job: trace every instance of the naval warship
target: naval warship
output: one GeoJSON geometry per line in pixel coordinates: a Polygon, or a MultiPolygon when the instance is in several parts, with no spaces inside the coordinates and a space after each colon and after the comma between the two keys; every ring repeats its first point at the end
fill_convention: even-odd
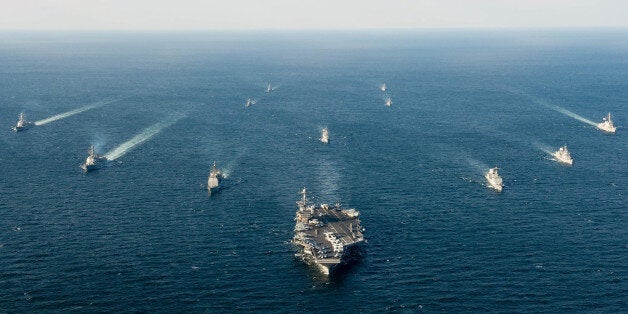
{"type": "Polygon", "coordinates": [[[571,165],[573,164],[573,160],[568,150],[566,145],[563,145],[565,146],[559,148],[553,155],[556,161],[566,164],[571,165]]]}
{"type": "Polygon", "coordinates": [[[489,184],[489,186],[499,192],[501,192],[503,188],[503,181],[501,177],[499,176],[498,171],[498,167],[494,167],[494,168],[489,169],[485,176],[489,184]]]}
{"type": "Polygon", "coordinates": [[[107,161],[107,158],[103,156],[97,155],[95,151],[93,144],[88,151],[88,156],[86,159],[85,163],[82,164],[81,167],[85,172],[87,172],[98,169],[99,168],[107,161]]]}
{"type": "Polygon", "coordinates": [[[220,188],[220,184],[222,180],[224,177],[221,171],[217,168],[215,160],[214,162],[209,175],[207,185],[208,192],[211,194],[211,193],[216,191],[220,188]]]}
{"type": "Polygon", "coordinates": [[[612,120],[611,119],[611,115],[609,112],[606,118],[605,116],[602,123],[597,124],[597,128],[603,131],[610,133],[614,133],[616,132],[616,128],[613,124],[612,120]]]}
{"type": "Polygon", "coordinates": [[[364,229],[360,226],[359,212],[354,209],[344,209],[338,204],[332,206],[325,204],[319,205],[308,203],[306,188],[301,191],[302,196],[301,200],[297,202],[298,206],[295,219],[294,237],[292,243],[298,247],[300,252],[296,256],[300,257],[304,262],[315,265],[326,275],[330,275],[340,267],[360,258],[362,251],[361,246],[365,241],[362,233],[364,229]]]}
{"type": "Polygon", "coordinates": [[[20,113],[18,122],[17,123],[12,129],[16,132],[27,130],[32,124],[32,122],[26,121],[24,113],[20,113]]]}
{"type": "Polygon", "coordinates": [[[326,127],[322,129],[320,140],[323,143],[328,144],[329,142],[329,132],[327,127],[326,127]]]}

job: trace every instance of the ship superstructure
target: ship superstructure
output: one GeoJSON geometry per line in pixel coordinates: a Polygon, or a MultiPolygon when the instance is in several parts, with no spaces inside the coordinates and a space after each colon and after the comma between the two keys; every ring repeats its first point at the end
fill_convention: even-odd
{"type": "Polygon", "coordinates": [[[14,130],[12,131],[18,132],[26,130],[32,125],[32,122],[27,121],[24,113],[20,113],[18,122],[16,124],[12,129],[14,130]]]}
{"type": "Polygon", "coordinates": [[[344,265],[360,257],[361,253],[360,247],[365,241],[362,233],[363,229],[360,224],[359,212],[354,209],[343,209],[339,203],[333,206],[326,204],[319,205],[308,203],[306,188],[301,191],[302,196],[301,200],[297,202],[298,206],[295,219],[294,237],[292,241],[300,250],[299,256],[306,262],[314,264],[326,275],[333,273],[339,266],[344,265]]]}
{"type": "Polygon", "coordinates": [[[573,160],[568,150],[566,145],[560,147],[553,155],[556,161],[566,164],[571,165],[573,164],[573,160]]]}
{"type": "Polygon", "coordinates": [[[327,127],[326,127],[322,129],[321,134],[320,141],[323,143],[328,144],[329,142],[329,131],[327,127]]]}
{"type": "Polygon", "coordinates": [[[499,176],[498,171],[498,167],[496,167],[489,169],[490,170],[486,173],[485,178],[487,179],[489,186],[499,192],[501,192],[503,188],[503,181],[501,177],[499,176]]]}
{"type": "Polygon", "coordinates": [[[603,122],[597,124],[597,128],[606,132],[610,133],[614,133],[616,132],[616,128],[613,123],[611,119],[611,115],[609,112],[607,116],[603,118],[603,122]]]}
{"type": "Polygon", "coordinates": [[[221,171],[217,167],[215,160],[210,171],[209,178],[208,176],[207,188],[210,194],[215,191],[217,191],[220,187],[221,180],[225,178],[224,177],[221,171]]]}
{"type": "Polygon", "coordinates": [[[95,153],[95,149],[93,145],[92,145],[88,151],[88,156],[86,159],[85,163],[82,164],[81,167],[85,172],[87,172],[98,169],[105,163],[107,162],[107,158],[103,156],[101,156],[95,153]]]}

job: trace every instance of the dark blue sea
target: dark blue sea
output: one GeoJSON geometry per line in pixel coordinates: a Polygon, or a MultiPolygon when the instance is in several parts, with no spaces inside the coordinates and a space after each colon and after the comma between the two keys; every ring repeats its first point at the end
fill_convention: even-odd
{"type": "Polygon", "coordinates": [[[536,30],[294,32],[52,33],[0,32],[0,312],[374,312],[626,312],[628,289],[628,155],[628,31],[624,29],[536,30]],[[329,280],[295,258],[291,243],[298,193],[305,186],[315,202],[336,203],[359,210],[367,241],[365,258],[329,280]],[[103,155],[123,146],[105,168],[86,174],[79,168],[91,144],[103,155]],[[21,111],[33,122],[82,108],[81,112],[15,134],[11,129],[21,111]],[[223,190],[209,196],[204,186],[213,160],[228,174],[223,190]],[[497,164],[506,186],[501,194],[486,187],[483,174],[497,164]],[[571,167],[557,163],[546,153],[567,143],[575,162],[571,167]],[[605,134],[583,119],[598,123],[610,111],[618,128],[617,134],[605,134]],[[331,141],[327,146],[317,140],[323,127],[329,127],[331,141]],[[584,118],[579,120],[556,108],[561,108],[584,118]],[[392,97],[392,107],[384,106],[385,97],[392,97]],[[248,97],[258,102],[245,108],[248,97]],[[269,82],[276,90],[265,94],[269,82]]]}

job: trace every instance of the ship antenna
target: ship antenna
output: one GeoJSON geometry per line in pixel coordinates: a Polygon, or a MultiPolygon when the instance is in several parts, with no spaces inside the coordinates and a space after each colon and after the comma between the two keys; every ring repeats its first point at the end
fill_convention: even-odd
{"type": "Polygon", "coordinates": [[[307,205],[307,191],[305,187],[304,187],[302,191],[298,194],[302,194],[302,198],[298,203],[301,209],[301,210],[305,210],[305,209],[307,205]]]}

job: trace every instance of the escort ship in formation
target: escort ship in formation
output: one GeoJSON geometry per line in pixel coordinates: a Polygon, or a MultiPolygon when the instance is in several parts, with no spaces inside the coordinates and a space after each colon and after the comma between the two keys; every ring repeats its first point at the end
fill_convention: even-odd
{"type": "Polygon", "coordinates": [[[566,145],[560,147],[557,151],[553,153],[553,156],[556,161],[562,163],[569,165],[573,165],[573,160],[568,150],[566,145]]]}
{"type": "Polygon", "coordinates": [[[611,115],[609,112],[606,118],[605,116],[602,123],[597,124],[597,128],[603,131],[610,133],[615,133],[617,128],[618,127],[615,127],[611,119],[611,115]]]}
{"type": "Polygon", "coordinates": [[[12,129],[14,130],[12,131],[18,132],[26,130],[30,128],[33,123],[26,120],[25,115],[24,113],[20,113],[18,122],[17,123],[12,129]]]}
{"type": "Polygon", "coordinates": [[[98,169],[104,165],[107,161],[107,157],[101,156],[95,153],[95,149],[93,145],[92,145],[88,151],[88,156],[86,159],[85,163],[82,164],[81,167],[85,172],[87,172],[98,169]]]}
{"type": "Polygon", "coordinates": [[[321,136],[319,140],[323,143],[328,144],[329,142],[329,131],[327,127],[324,127],[321,132],[321,136]]]}
{"type": "Polygon", "coordinates": [[[498,171],[499,167],[495,167],[490,169],[489,170],[485,176],[490,187],[494,189],[498,192],[501,192],[503,188],[503,181],[501,177],[499,176],[498,171]]]}
{"type": "Polygon", "coordinates": [[[220,184],[224,177],[224,176],[219,168],[218,170],[215,160],[214,162],[210,171],[210,172],[207,183],[207,188],[210,196],[212,192],[216,192],[220,188],[220,184]]]}

